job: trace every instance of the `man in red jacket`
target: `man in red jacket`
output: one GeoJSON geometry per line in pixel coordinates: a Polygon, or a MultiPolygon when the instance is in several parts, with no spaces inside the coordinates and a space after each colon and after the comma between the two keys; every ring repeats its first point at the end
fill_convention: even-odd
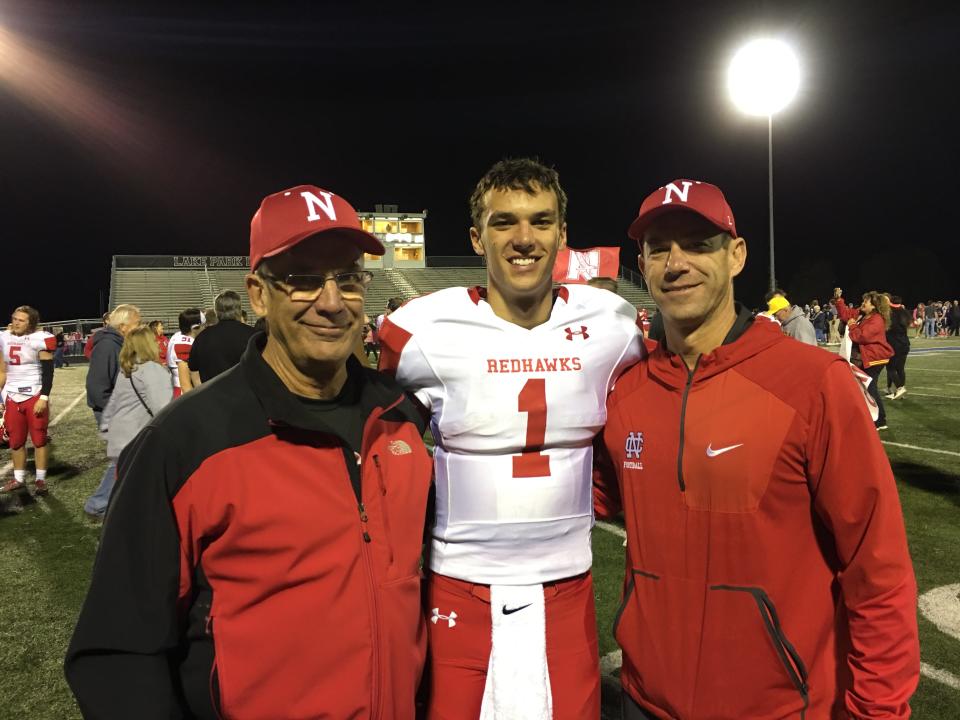
{"type": "Polygon", "coordinates": [[[641,244],[640,265],[664,321],[665,337],[648,357],[625,373],[609,398],[604,440],[617,480],[600,478],[595,496],[599,517],[625,511],[627,535],[627,578],[614,632],[623,650],[624,717],[728,720],[790,718],[906,718],[919,673],[915,584],[895,482],[857,384],[842,358],[783,336],[777,325],[734,302],[733,281],[746,264],[746,242],[737,235],[732,211],[717,186],[678,179],[655,191],[644,202],[628,234],[641,244]]]}
{"type": "Polygon", "coordinates": [[[383,255],[383,244],[362,229],[356,212],[342,197],[304,184],[266,197],[252,222],[247,288],[253,310],[268,318],[270,333],[253,335],[239,364],[167,407],[123,450],[89,590],[66,659],[66,675],[84,717],[102,720],[177,720],[182,718],[252,720],[335,718],[415,720],[415,695],[426,656],[425,622],[420,611],[420,556],[432,463],[422,441],[424,418],[395,382],[353,360],[371,273],[363,269],[364,253],[383,255]]]}

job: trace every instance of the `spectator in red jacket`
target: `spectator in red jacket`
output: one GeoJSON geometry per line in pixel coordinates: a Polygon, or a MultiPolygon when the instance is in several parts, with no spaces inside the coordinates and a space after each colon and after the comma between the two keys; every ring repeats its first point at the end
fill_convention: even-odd
{"type": "Polygon", "coordinates": [[[91,360],[94,342],[94,337],[96,333],[108,326],[109,320],[111,313],[107,312],[102,315],[103,323],[103,327],[94,329],[87,338],[84,346],[83,353],[87,360],[91,360]]]}
{"type": "Polygon", "coordinates": [[[894,353],[886,338],[886,332],[890,326],[890,308],[889,299],[883,294],[873,291],[864,294],[859,309],[848,307],[841,296],[841,292],[839,288],[834,290],[836,303],[841,319],[846,322],[851,341],[857,345],[850,360],[869,375],[872,381],[868,388],[871,396],[878,405],[879,414],[875,424],[879,431],[887,429],[886,416],[879,388],[879,377],[884,367],[888,364],[894,353]]]}
{"type": "Polygon", "coordinates": [[[154,320],[149,323],[149,326],[153,331],[156,337],[158,346],[160,363],[166,364],[168,351],[169,340],[165,335],[162,321],[158,320],[154,320]]]}
{"type": "Polygon", "coordinates": [[[595,496],[597,516],[609,516],[623,509],[626,523],[628,574],[614,632],[623,652],[624,720],[667,718],[726,720],[907,718],[920,670],[915,583],[895,481],[857,383],[842,357],[785,338],[777,325],[734,302],[734,280],[746,262],[746,241],[738,236],[732,211],[717,186],[679,179],[650,194],[628,233],[641,244],[641,269],[663,318],[664,336],[647,358],[623,373],[609,399],[603,445],[613,462],[616,483],[601,475],[595,496]]]}

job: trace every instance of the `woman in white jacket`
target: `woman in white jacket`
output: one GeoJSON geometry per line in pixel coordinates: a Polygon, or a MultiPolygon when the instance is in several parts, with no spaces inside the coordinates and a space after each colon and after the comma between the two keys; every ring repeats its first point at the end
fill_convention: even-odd
{"type": "Polygon", "coordinates": [[[115,461],[123,449],[173,397],[172,379],[164,365],[157,361],[159,349],[156,336],[148,326],[141,326],[126,334],[119,356],[120,368],[112,394],[103,412],[101,431],[105,433],[108,458],[115,461]]]}

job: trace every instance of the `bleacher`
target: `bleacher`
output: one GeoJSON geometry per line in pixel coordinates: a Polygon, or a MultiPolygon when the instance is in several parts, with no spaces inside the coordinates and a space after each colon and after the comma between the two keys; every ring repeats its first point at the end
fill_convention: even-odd
{"type": "MultiPolygon", "coordinates": [[[[238,292],[252,323],[254,316],[248,302],[244,280],[247,270],[242,264],[234,267],[212,267],[208,265],[177,267],[173,257],[143,256],[116,256],[111,275],[110,308],[122,303],[131,303],[140,307],[144,320],[161,319],[169,333],[176,329],[178,313],[188,307],[211,308],[217,293],[229,289],[238,292]]],[[[480,266],[469,267],[444,267],[375,269],[373,281],[367,292],[365,311],[372,319],[382,313],[391,296],[406,299],[449,287],[485,285],[487,268],[480,266]]],[[[656,307],[649,294],[626,270],[619,279],[619,294],[635,306],[652,310],[656,307]]]]}

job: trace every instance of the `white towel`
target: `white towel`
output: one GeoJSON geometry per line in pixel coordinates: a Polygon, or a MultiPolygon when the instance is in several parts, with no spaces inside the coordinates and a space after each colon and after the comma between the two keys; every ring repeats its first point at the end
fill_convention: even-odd
{"type": "Polygon", "coordinates": [[[491,585],[492,644],[481,711],[480,720],[552,720],[552,699],[546,653],[545,606],[543,585],[525,586],[491,585]]]}

